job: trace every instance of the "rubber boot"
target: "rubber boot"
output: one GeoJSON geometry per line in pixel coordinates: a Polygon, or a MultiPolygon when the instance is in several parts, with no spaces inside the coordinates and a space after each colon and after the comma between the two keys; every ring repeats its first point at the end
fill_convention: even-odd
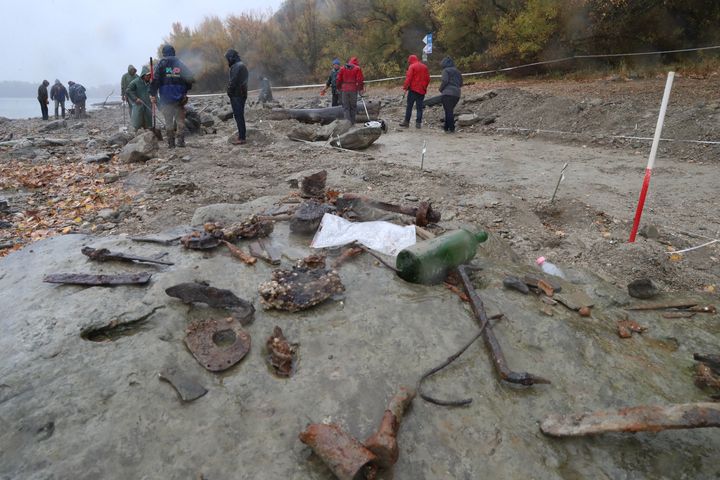
{"type": "Polygon", "coordinates": [[[170,133],[168,130],[167,135],[168,148],[172,149],[175,148],[175,139],[174,132],[170,133]]]}
{"type": "Polygon", "coordinates": [[[179,147],[183,148],[186,146],[185,143],[185,139],[184,134],[179,134],[177,137],[177,147],[179,147]]]}

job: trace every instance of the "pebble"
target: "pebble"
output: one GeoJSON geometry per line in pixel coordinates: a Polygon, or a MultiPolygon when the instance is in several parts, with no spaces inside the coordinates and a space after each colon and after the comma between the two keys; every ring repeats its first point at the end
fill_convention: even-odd
{"type": "Polygon", "coordinates": [[[418,201],[418,197],[413,195],[407,194],[405,194],[405,200],[410,202],[414,202],[418,201]]]}
{"type": "Polygon", "coordinates": [[[105,173],[102,178],[105,184],[108,184],[116,182],[119,178],[119,175],[112,173],[105,173]]]}
{"type": "Polygon", "coordinates": [[[391,177],[394,175],[390,172],[385,170],[379,172],[380,175],[386,177],[391,177]]]}
{"type": "Polygon", "coordinates": [[[186,163],[191,161],[192,159],[192,157],[188,156],[183,156],[181,159],[181,161],[186,163]]]}

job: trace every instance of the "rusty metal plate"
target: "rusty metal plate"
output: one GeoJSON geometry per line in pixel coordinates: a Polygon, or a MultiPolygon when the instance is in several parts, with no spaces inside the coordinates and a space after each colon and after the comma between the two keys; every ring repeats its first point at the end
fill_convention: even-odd
{"type": "Polygon", "coordinates": [[[208,370],[215,372],[226,370],[236,364],[249,352],[251,344],[250,336],[236,319],[229,317],[225,319],[211,319],[195,321],[187,327],[185,342],[188,348],[199,363],[208,370]]]}

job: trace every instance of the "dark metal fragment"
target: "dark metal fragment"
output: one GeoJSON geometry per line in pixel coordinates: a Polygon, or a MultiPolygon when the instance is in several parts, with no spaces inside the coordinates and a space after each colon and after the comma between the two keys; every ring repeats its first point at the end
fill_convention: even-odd
{"type": "Polygon", "coordinates": [[[301,261],[290,270],[277,269],[272,272],[270,281],[262,283],[259,287],[261,302],[267,309],[273,308],[293,312],[300,311],[321,303],[336,294],[344,291],[344,287],[339,276],[336,271],[320,267],[313,268],[301,261]]]}
{"type": "Polygon", "coordinates": [[[315,198],[324,199],[327,176],[327,170],[321,170],[319,172],[303,177],[300,183],[300,192],[302,197],[309,198],[315,198]]]}
{"type": "Polygon", "coordinates": [[[251,346],[250,335],[245,331],[237,320],[232,317],[224,319],[210,319],[195,321],[187,327],[185,342],[188,348],[199,363],[208,370],[214,372],[226,370],[240,361],[248,352],[251,346]]]}
{"type": "Polygon", "coordinates": [[[404,413],[415,397],[415,391],[407,387],[400,387],[398,393],[392,398],[385,411],[380,425],[377,431],[365,441],[365,447],[377,456],[375,464],[382,468],[386,469],[391,467],[397,462],[399,455],[397,436],[404,413]]]}
{"type": "Polygon", "coordinates": [[[255,310],[253,305],[249,302],[237,296],[229,290],[215,288],[203,283],[193,282],[189,282],[176,285],[165,290],[166,294],[179,299],[184,303],[203,303],[214,308],[223,308],[233,310],[233,316],[239,320],[249,317],[253,314],[255,310]]]}
{"type": "Polygon", "coordinates": [[[359,206],[366,206],[394,213],[398,213],[415,217],[416,221],[416,225],[423,227],[431,223],[436,223],[440,221],[441,217],[441,213],[433,210],[430,203],[426,202],[421,202],[416,206],[398,205],[375,200],[364,196],[350,193],[346,193],[339,196],[336,200],[336,205],[339,210],[351,210],[359,206]]]}
{"type": "Polygon", "coordinates": [[[167,262],[151,258],[138,256],[117,252],[112,252],[109,250],[104,248],[100,249],[96,249],[86,246],[81,249],[81,253],[87,256],[92,260],[101,262],[114,260],[128,262],[135,262],[152,263],[162,265],[175,265],[171,262],[167,262]]]}
{"type": "Polygon", "coordinates": [[[108,286],[138,284],[147,284],[153,275],[149,273],[143,272],[142,273],[124,274],[89,274],[67,273],[48,274],[43,279],[44,282],[51,283],[70,284],[92,286],[108,286]]]}
{"type": "Polygon", "coordinates": [[[169,367],[159,372],[159,378],[167,382],[174,387],[182,401],[189,402],[201,397],[207,393],[207,389],[206,389],[189,376],[177,368],[173,367],[169,367]]]}
{"type": "Polygon", "coordinates": [[[204,250],[216,248],[220,243],[221,239],[205,232],[192,232],[192,233],[182,237],[180,241],[185,248],[196,250],[204,250]]]}
{"type": "Polygon", "coordinates": [[[504,287],[516,290],[524,294],[529,294],[529,289],[526,283],[517,277],[513,276],[507,276],[503,281],[504,287]]]}
{"type": "Polygon", "coordinates": [[[295,212],[290,222],[290,230],[295,233],[308,234],[314,234],[317,230],[325,213],[329,213],[333,210],[331,206],[314,200],[303,202],[295,212]]]}

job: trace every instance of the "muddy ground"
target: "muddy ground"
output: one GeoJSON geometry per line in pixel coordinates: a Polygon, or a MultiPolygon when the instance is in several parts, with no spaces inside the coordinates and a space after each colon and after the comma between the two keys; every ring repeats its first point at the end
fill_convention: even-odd
{"type": "MultiPolygon", "coordinates": [[[[112,188],[112,199],[127,195],[102,217],[81,214],[82,221],[58,225],[54,230],[92,233],[151,232],[189,221],[196,207],[220,202],[238,203],[264,195],[293,193],[287,181],[303,171],[328,169],[330,187],[342,191],[363,193],[392,202],[430,200],[451,224],[472,223],[504,236],[527,263],[541,255],[560,265],[584,265],[620,285],[645,274],[669,290],[710,290],[718,283],[720,243],[692,252],[673,263],[667,251],[701,244],[720,236],[720,217],[716,214],[720,195],[716,180],[720,145],[662,142],[641,224],[657,226],[660,238],[627,243],[651,142],[608,137],[612,135],[652,137],[665,79],[627,80],[613,78],[581,82],[477,82],[465,89],[458,113],[472,113],[493,123],[460,128],[456,135],[444,135],[441,129],[442,107],[427,108],[424,128],[404,130],[396,126],[402,117],[401,90],[371,87],[368,95],[385,103],[381,116],[389,122],[390,132],[363,153],[350,153],[291,141],[285,136],[298,122],[267,120],[270,112],[257,106],[248,108],[249,145],[235,148],[226,142],[234,127],[232,120],[224,122],[212,114],[228,110],[226,97],[194,98],[195,107],[216,122],[204,135],[190,136],[185,149],[168,150],[162,143],[157,157],[144,164],[85,165],[79,176],[97,188],[112,188]],[[549,202],[562,167],[566,161],[569,165],[553,205],[549,202]],[[517,133],[510,128],[554,130],[581,134],[517,133]],[[427,141],[424,169],[420,169],[422,144],[427,141]],[[487,90],[498,94],[485,100],[487,90]],[[108,171],[113,183],[106,187],[108,171]]],[[[85,154],[119,151],[106,142],[123,125],[120,108],[98,110],[77,129],[78,121],[70,120],[68,129],[38,135],[41,120],[8,121],[0,125],[0,138],[52,137],[70,140],[68,145],[37,148],[0,147],[0,160],[19,159],[22,166],[50,164],[77,165],[85,154]]],[[[720,140],[720,88],[716,79],[677,78],[674,88],[662,137],[689,140],[720,140]]],[[[12,223],[40,204],[57,201],[62,192],[49,197],[40,189],[9,188],[7,181],[0,194],[8,198],[12,213],[0,213],[0,219],[12,223]]],[[[313,91],[275,91],[275,96],[284,107],[318,106],[324,101],[313,91]]],[[[12,227],[0,230],[0,244],[25,243],[12,227]]]]}
{"type": "MultiPolygon", "coordinates": [[[[651,137],[665,79],[604,79],[582,82],[478,82],[465,89],[460,113],[475,113],[481,121],[452,135],[442,134],[440,106],[428,109],[422,130],[398,128],[402,113],[401,90],[372,87],[368,96],[386,102],[381,115],[391,127],[370,149],[357,154],[288,140],[287,135],[297,122],[269,120],[269,111],[258,106],[248,108],[249,144],[235,147],[227,143],[235,126],[216,117],[228,108],[225,97],[193,99],[193,104],[215,123],[187,139],[187,148],[170,150],[162,144],[156,158],[140,164],[121,164],[111,140],[122,126],[122,111],[116,107],[95,111],[89,119],[68,121],[66,127],[42,134],[38,118],[0,123],[0,139],[12,136],[11,143],[0,144],[0,194],[9,204],[0,214],[0,241],[9,257],[0,260],[0,300],[5,304],[0,371],[1,478],[151,478],[160,470],[166,478],[226,478],[229,470],[243,478],[332,478],[295,436],[308,422],[336,421],[360,438],[374,429],[384,404],[400,383],[412,383],[419,373],[451,354],[476,328],[467,308],[446,288],[408,285],[364,255],[341,270],[347,296],[299,315],[260,311],[250,328],[256,348],[240,366],[220,376],[203,371],[181,343],[188,309],[163,296],[163,289],[179,281],[208,280],[256,301],[256,284],[268,278],[270,266],[236,266],[226,252],[203,254],[162,247],[137,248],[124,234],[152,233],[203,219],[197,208],[218,203],[239,204],[265,196],[285,197],[297,191],[290,185],[301,173],[328,170],[328,187],[406,204],[428,199],[443,214],[442,229],[469,223],[489,230],[492,238],[481,250],[475,282],[491,314],[501,310],[508,317],[495,326],[513,366],[551,377],[554,384],[524,391],[497,382],[483,346],[475,345],[458,364],[429,384],[437,396],[476,398],[471,407],[452,411],[417,401],[401,431],[401,461],[387,478],[716,478],[717,433],[713,430],[556,441],[540,435],[537,425],[544,415],[639,404],[702,401],[709,396],[692,383],[693,351],[712,351],[717,345],[717,314],[670,320],[651,312],[634,317],[651,329],[643,336],[621,341],[614,324],[627,302],[626,284],[637,277],[653,278],[667,300],[694,295],[716,305],[720,270],[720,243],[673,257],[668,251],[699,245],[720,236],[717,145],[665,143],[661,146],[642,225],[656,227],[659,235],[626,243],[651,142],[609,136],[651,137]],[[168,254],[177,266],[159,270],[149,289],[88,289],[43,285],[41,276],[52,271],[88,269],[87,261],[77,253],[81,244],[168,254]],[[585,292],[596,304],[588,321],[558,305],[543,315],[537,299],[501,288],[503,274],[531,272],[540,254],[567,271],[566,289],[585,292]],[[299,376],[281,383],[266,371],[260,346],[276,323],[302,345],[299,376]],[[157,369],[168,361],[201,378],[210,393],[192,404],[180,405],[169,386],[157,383],[157,369]],[[81,339],[79,331],[141,320],[134,335],[99,344],[81,339]],[[107,163],[85,163],[84,156],[104,152],[114,157],[107,163]],[[579,134],[521,133],[507,128],[557,130],[579,134]],[[568,165],[554,204],[549,204],[561,167],[568,165]],[[420,169],[422,143],[428,148],[420,169]]],[[[677,78],[663,137],[690,140],[720,140],[720,92],[714,79],[677,78]]],[[[283,224],[273,239],[288,251],[285,263],[306,253],[306,243],[290,235],[283,224]]],[[[313,91],[274,94],[285,107],[317,106],[322,101],[313,91]]]]}

